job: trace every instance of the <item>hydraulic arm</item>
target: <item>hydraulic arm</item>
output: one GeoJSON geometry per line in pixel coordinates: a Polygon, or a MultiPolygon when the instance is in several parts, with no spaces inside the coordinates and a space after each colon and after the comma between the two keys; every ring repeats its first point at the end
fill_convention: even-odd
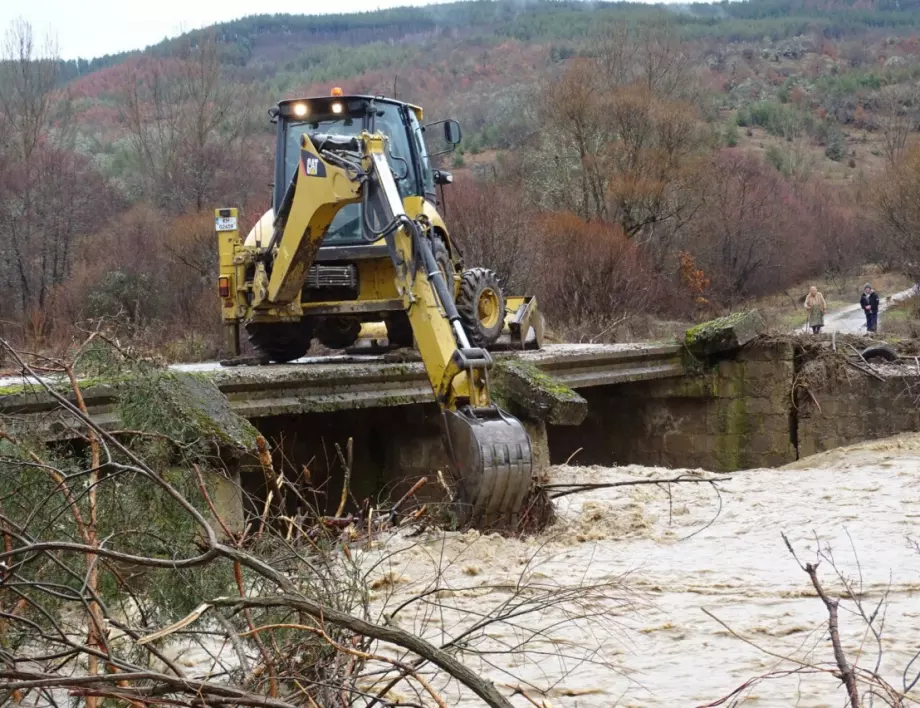
{"type": "Polygon", "coordinates": [[[533,476],[531,442],[520,421],[501,410],[490,399],[489,372],[493,362],[487,350],[471,346],[449,286],[434,256],[432,227],[425,216],[407,214],[387,156],[387,137],[366,131],[355,137],[303,135],[299,164],[277,211],[269,243],[251,247],[229,237],[221,241],[222,275],[232,262],[234,294],[224,307],[234,307],[239,316],[258,322],[261,314],[298,319],[301,314],[300,296],[304,281],[329,226],[338,211],[346,205],[361,202],[364,237],[369,241],[384,240],[393,266],[394,279],[434,393],[442,413],[445,442],[458,485],[461,516],[473,522],[490,524],[518,513],[533,476]]]}

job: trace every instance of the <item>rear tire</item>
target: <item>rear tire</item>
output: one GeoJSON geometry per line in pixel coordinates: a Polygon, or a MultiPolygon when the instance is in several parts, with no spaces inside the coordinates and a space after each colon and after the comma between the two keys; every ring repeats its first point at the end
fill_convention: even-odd
{"type": "Polygon", "coordinates": [[[494,344],[501,334],[504,325],[505,309],[505,300],[498,280],[494,272],[485,268],[472,268],[463,273],[456,305],[460,317],[471,343],[477,347],[486,348],[494,344]]]}
{"type": "Polygon", "coordinates": [[[246,325],[248,339],[259,356],[267,357],[271,361],[278,363],[286,363],[303,357],[308,352],[312,336],[312,326],[308,321],[304,320],[299,322],[251,323],[246,325]]]}
{"type": "Polygon", "coordinates": [[[408,316],[405,312],[396,312],[389,316],[386,321],[387,338],[390,346],[398,348],[414,347],[414,337],[411,325],[408,316]]]}
{"type": "Polygon", "coordinates": [[[319,321],[316,328],[316,337],[323,345],[331,349],[343,349],[353,345],[357,341],[361,328],[361,323],[357,318],[343,317],[326,317],[319,321]]]}
{"type": "Polygon", "coordinates": [[[454,271],[453,265],[447,248],[441,237],[436,237],[432,239],[432,253],[437,264],[445,280],[445,284],[452,295],[456,296],[453,277],[454,271]]]}

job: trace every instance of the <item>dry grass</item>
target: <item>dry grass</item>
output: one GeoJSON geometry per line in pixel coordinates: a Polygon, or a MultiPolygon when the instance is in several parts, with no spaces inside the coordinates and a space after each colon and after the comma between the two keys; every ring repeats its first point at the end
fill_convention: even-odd
{"type": "Polygon", "coordinates": [[[612,343],[627,343],[638,342],[659,343],[672,342],[676,339],[682,339],[687,328],[694,325],[694,321],[684,320],[664,320],[648,314],[639,314],[624,318],[612,318],[602,321],[556,323],[548,327],[546,337],[549,342],[612,343]]]}
{"type": "MultiPolygon", "coordinates": [[[[810,174],[816,176],[820,175],[827,184],[838,186],[844,186],[856,184],[858,180],[879,174],[884,169],[885,160],[882,154],[882,139],[880,134],[848,127],[844,132],[845,157],[840,161],[833,161],[825,155],[825,147],[809,140],[804,149],[808,164],[810,174]],[[850,167],[849,162],[852,159],[856,167],[850,167]]],[[[772,135],[762,128],[752,127],[750,136],[747,135],[748,128],[738,128],[738,148],[766,159],[767,148],[774,147],[785,153],[794,149],[793,145],[781,137],[772,135]]]]}
{"type": "Polygon", "coordinates": [[[879,316],[879,330],[886,339],[920,339],[920,303],[913,299],[894,304],[879,316]]]}

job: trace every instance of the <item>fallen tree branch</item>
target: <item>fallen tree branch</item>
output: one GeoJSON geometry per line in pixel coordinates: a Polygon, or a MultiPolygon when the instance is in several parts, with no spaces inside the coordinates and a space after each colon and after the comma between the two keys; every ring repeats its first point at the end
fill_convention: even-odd
{"type": "Polygon", "coordinates": [[[732,477],[705,478],[682,475],[673,478],[663,479],[632,480],[604,483],[563,483],[543,484],[538,487],[544,490],[557,489],[565,490],[549,496],[552,500],[570,494],[600,489],[628,486],[654,485],[684,483],[714,483],[726,481],[730,481],[732,477]]]}
{"type": "Polygon", "coordinates": [[[468,687],[491,708],[513,708],[511,703],[495,688],[494,684],[482,678],[449,654],[417,636],[396,627],[378,625],[329,607],[325,607],[307,598],[287,595],[278,595],[269,597],[232,598],[228,597],[217,598],[211,601],[211,605],[243,609],[247,607],[286,607],[296,609],[323,621],[331,623],[367,637],[397,645],[412,652],[434,664],[468,687]]]}
{"type": "Polygon", "coordinates": [[[405,673],[412,676],[425,690],[440,708],[448,708],[447,705],[430,684],[418,671],[398,660],[344,646],[336,642],[325,632],[321,629],[301,624],[281,623],[282,624],[265,625],[251,630],[240,635],[242,637],[253,636],[264,631],[275,629],[294,629],[314,633],[321,637],[331,646],[339,652],[352,655],[365,660],[374,660],[384,663],[388,663],[400,669],[405,673]]]}
{"type": "Polygon", "coordinates": [[[347,459],[343,454],[341,448],[338,443],[335,443],[335,448],[339,459],[344,469],[344,478],[340,501],[335,516],[341,518],[348,498],[353,465],[353,438],[349,437],[347,443],[347,459]]]}
{"type": "Polygon", "coordinates": [[[7,690],[25,690],[37,688],[86,686],[90,687],[117,684],[121,681],[148,681],[153,683],[130,691],[120,688],[125,694],[134,694],[127,700],[141,700],[145,696],[152,696],[162,692],[163,688],[177,689],[208,697],[203,700],[205,704],[217,702],[233,702],[237,705],[256,706],[264,706],[268,708],[296,708],[293,704],[283,701],[254,694],[228,686],[186,678],[172,677],[154,672],[137,672],[90,676],[64,676],[24,671],[0,671],[0,679],[8,680],[12,682],[3,686],[7,690]]]}

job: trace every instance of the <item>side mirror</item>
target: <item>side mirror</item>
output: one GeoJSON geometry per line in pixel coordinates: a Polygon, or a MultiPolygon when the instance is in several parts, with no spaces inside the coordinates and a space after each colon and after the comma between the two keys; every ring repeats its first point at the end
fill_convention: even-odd
{"type": "Polygon", "coordinates": [[[458,145],[461,141],[462,136],[459,122],[455,120],[448,120],[444,122],[444,138],[445,142],[453,146],[458,145]]]}
{"type": "Polygon", "coordinates": [[[451,173],[447,171],[443,170],[435,170],[433,175],[435,184],[441,186],[453,183],[453,177],[451,173]]]}
{"type": "Polygon", "coordinates": [[[434,156],[444,154],[453,151],[456,146],[460,143],[462,136],[459,122],[455,120],[446,120],[432,123],[425,125],[423,129],[426,139],[429,156],[434,156]]]}

